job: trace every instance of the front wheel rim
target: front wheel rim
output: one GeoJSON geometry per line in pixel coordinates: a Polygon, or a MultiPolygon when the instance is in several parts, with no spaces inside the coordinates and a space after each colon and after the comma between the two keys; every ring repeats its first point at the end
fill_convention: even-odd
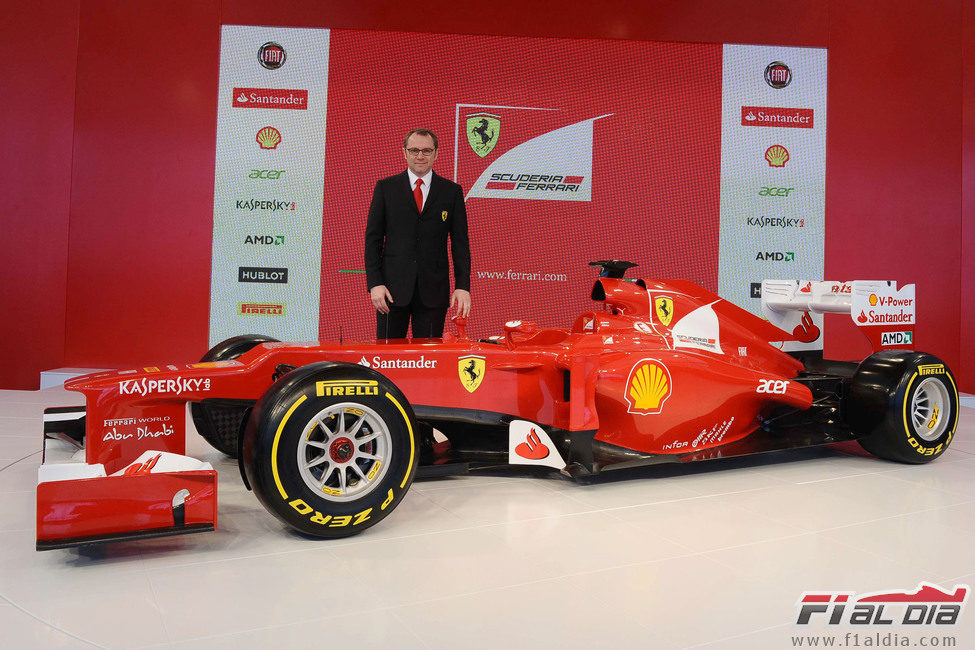
{"type": "Polygon", "coordinates": [[[936,378],[930,377],[923,380],[916,389],[911,400],[909,421],[914,433],[926,442],[932,442],[941,437],[949,425],[952,416],[948,388],[936,378]]]}
{"type": "Polygon", "coordinates": [[[346,502],[361,498],[374,490],[388,471],[392,449],[392,436],[383,418],[374,410],[361,404],[346,402],[326,407],[310,418],[301,435],[297,446],[296,455],[299,472],[306,485],[312,492],[329,501],[346,502]]]}

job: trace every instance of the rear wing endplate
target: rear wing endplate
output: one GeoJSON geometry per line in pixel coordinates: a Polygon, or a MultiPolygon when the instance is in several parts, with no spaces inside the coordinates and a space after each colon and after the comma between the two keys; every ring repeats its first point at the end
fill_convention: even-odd
{"type": "Polygon", "coordinates": [[[788,334],[783,340],[783,351],[823,350],[824,313],[849,314],[852,321],[869,340],[874,351],[893,348],[914,349],[914,336],[916,305],[914,283],[897,288],[894,281],[859,281],[846,282],[779,280],[766,280],[762,282],[761,299],[762,316],[788,334]]]}

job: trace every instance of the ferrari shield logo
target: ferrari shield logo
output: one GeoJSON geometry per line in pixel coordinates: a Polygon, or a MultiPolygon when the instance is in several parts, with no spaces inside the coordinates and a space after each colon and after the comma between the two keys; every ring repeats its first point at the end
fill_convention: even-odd
{"type": "Polygon", "coordinates": [[[500,133],[500,120],[498,116],[487,113],[478,113],[467,116],[466,129],[468,141],[474,152],[482,158],[490,154],[497,144],[500,133]]]}
{"type": "Polygon", "coordinates": [[[480,356],[471,355],[458,358],[458,372],[461,383],[468,392],[472,393],[477,390],[481,383],[485,372],[485,358],[480,356]]]}
{"type": "Polygon", "coordinates": [[[669,326],[671,322],[673,314],[673,299],[665,296],[661,296],[654,299],[655,312],[660,322],[665,326],[669,326]]]}
{"type": "Polygon", "coordinates": [[[446,222],[448,215],[448,211],[442,211],[442,216],[441,214],[442,220],[442,221],[446,222]]]}

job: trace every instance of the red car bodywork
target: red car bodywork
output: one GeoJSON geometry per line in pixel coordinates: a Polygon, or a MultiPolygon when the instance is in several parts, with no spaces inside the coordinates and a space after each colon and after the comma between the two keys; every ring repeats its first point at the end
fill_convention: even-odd
{"type": "MultiPolygon", "coordinates": [[[[570,328],[540,328],[522,321],[507,322],[504,335],[480,342],[467,339],[460,322],[458,335],[432,341],[397,341],[355,344],[313,343],[262,343],[234,360],[151,367],[90,375],[67,382],[66,387],[86,395],[85,463],[103,465],[107,474],[121,471],[147,450],[185,454],[186,404],[210,399],[257,400],[283,371],[324,360],[366,365],[383,374],[403,392],[420,421],[455,420],[501,423],[516,418],[562,434],[561,441],[585,440],[589,452],[581,453],[566,441],[561,449],[566,462],[587,465],[586,471],[631,458],[688,454],[724,447],[752,434],[769,414],[779,408],[809,409],[814,395],[806,384],[794,381],[804,364],[768,343],[796,338],[692,283],[683,281],[633,281],[600,277],[591,296],[607,307],[580,315],[570,328]]],[[[216,526],[216,475],[184,470],[167,475],[113,476],[41,483],[38,487],[38,545],[117,532],[162,530],[172,526],[170,498],[180,482],[209,482],[204,491],[194,490],[186,506],[187,524],[216,526]],[[130,500],[107,497],[120,492],[133,495],[130,500]]],[[[538,441],[529,434],[508,460],[531,464],[538,441]]]]}

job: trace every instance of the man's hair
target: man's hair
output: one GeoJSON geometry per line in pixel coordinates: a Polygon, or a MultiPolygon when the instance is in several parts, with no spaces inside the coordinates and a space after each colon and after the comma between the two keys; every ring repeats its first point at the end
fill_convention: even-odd
{"type": "Polygon", "coordinates": [[[403,143],[403,147],[406,148],[409,138],[413,135],[426,136],[432,138],[435,151],[438,149],[438,139],[435,133],[428,129],[424,128],[417,128],[408,132],[405,137],[403,143]]]}

